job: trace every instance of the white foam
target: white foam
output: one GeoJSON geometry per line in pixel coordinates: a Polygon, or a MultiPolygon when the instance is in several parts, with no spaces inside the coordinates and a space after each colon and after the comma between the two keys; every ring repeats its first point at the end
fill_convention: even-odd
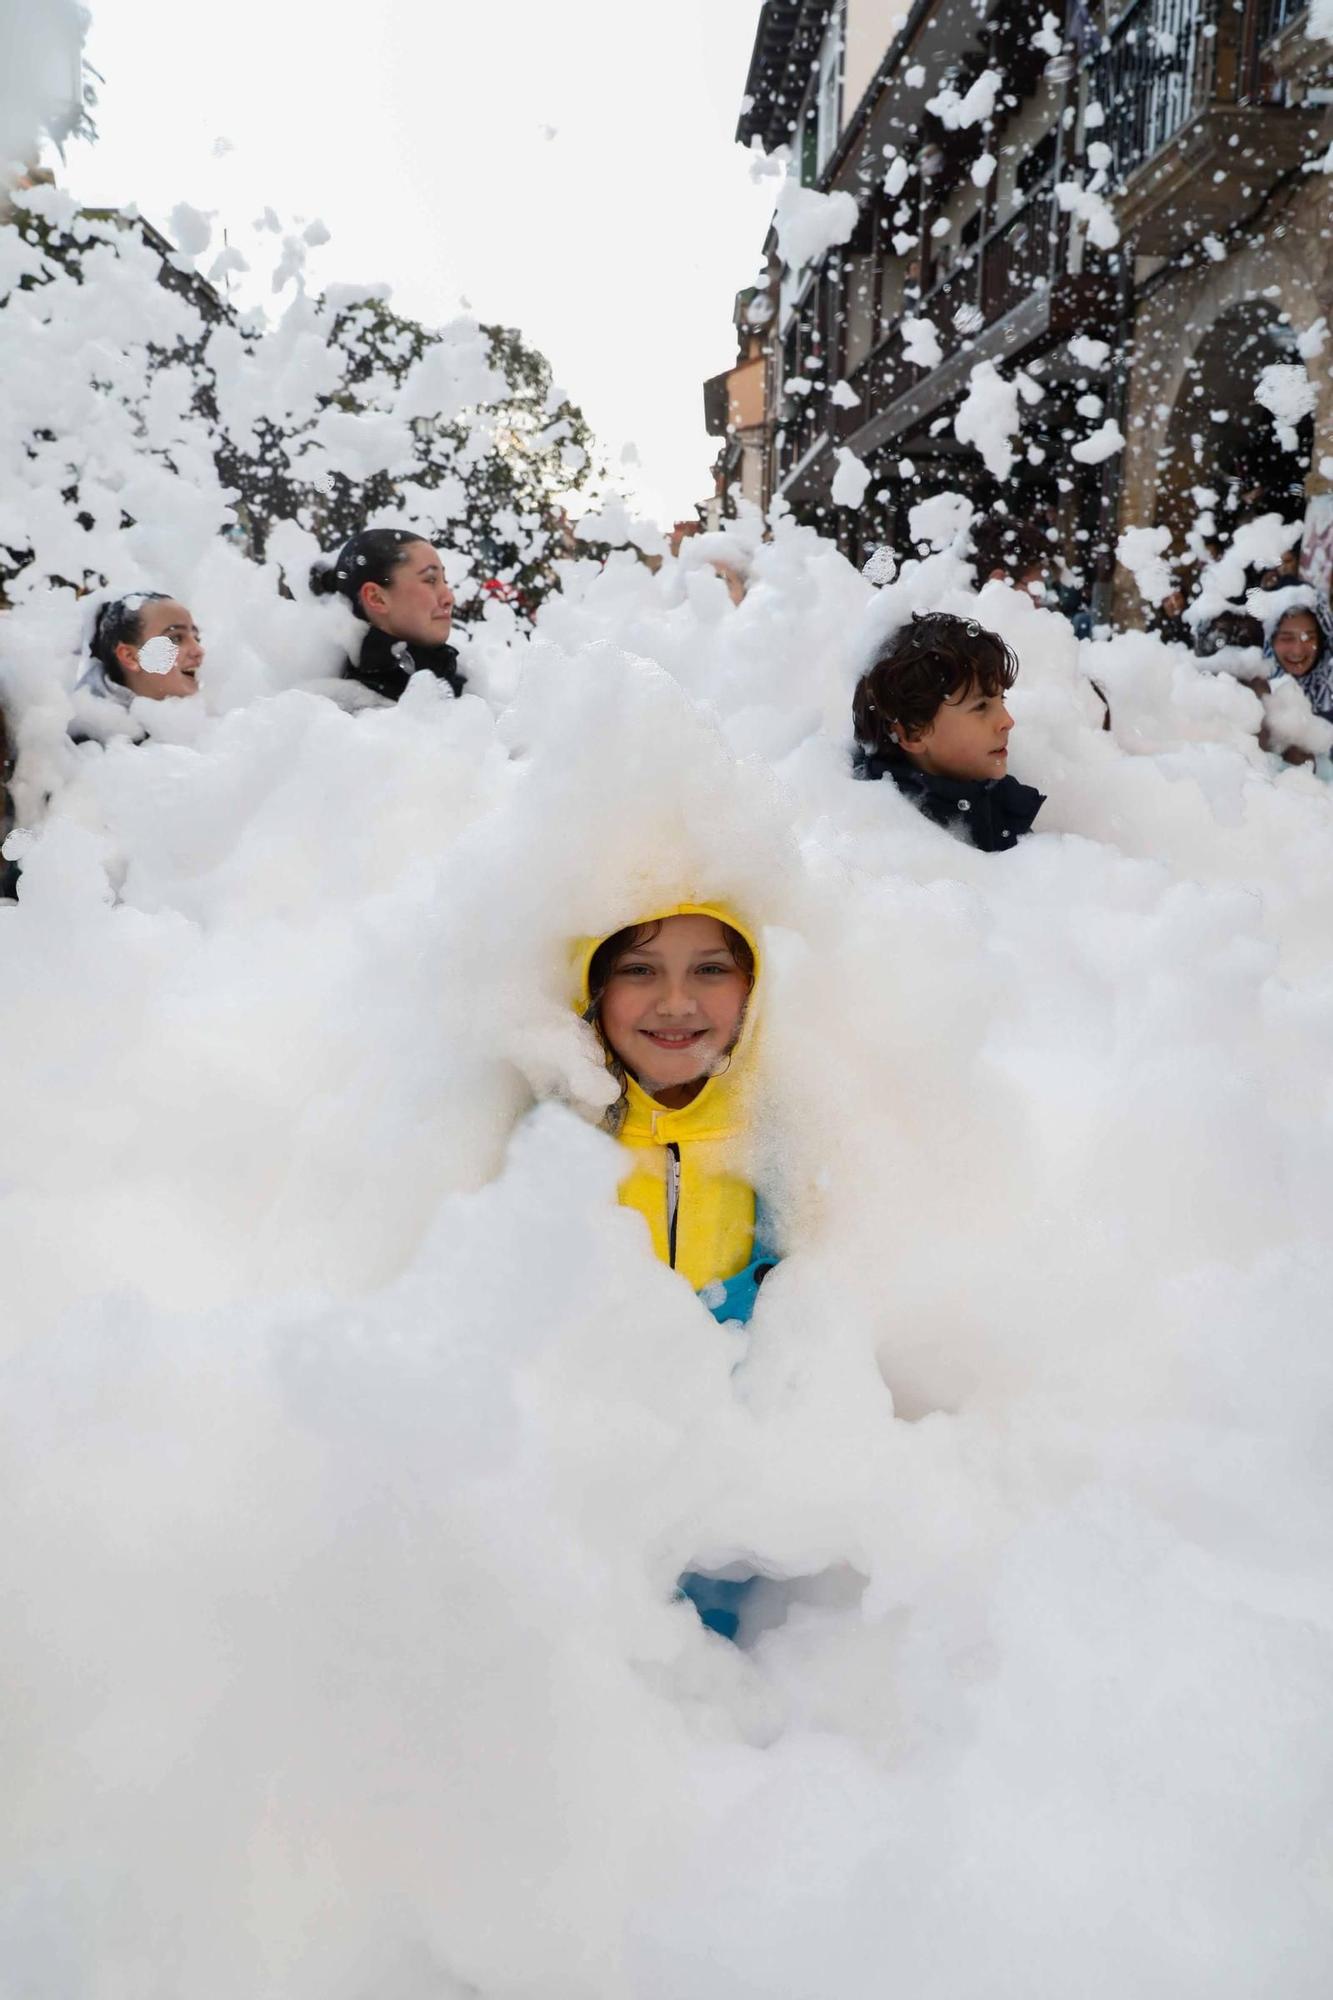
{"type": "MultiPolygon", "coordinates": [[[[82,542],[52,495],[56,453],[25,478],[40,560],[0,638],[33,798],[51,791],[4,934],[0,1259],[8,1284],[0,1410],[7,1518],[0,1539],[10,1756],[0,1803],[2,1982],[15,1994],[422,1998],[940,1995],[1322,1996],[1332,1970],[1323,1902],[1330,1671],[1328,1081],[1333,929],[1329,791],[1259,751],[1256,696],[1142,633],[1080,645],[1064,620],[942,550],[876,589],[812,530],[748,518],[681,560],[571,562],[533,637],[499,613],[464,639],[473,695],[416,680],[400,706],[352,715],[292,685],[341,642],[340,608],[278,593],[316,551],[294,525],[259,569],[218,539],[226,504],[201,450],[188,481],[140,454],[131,424],[86,391],[74,336],[53,322],[39,408],[82,433],[109,496],[82,542]],[[756,1177],[788,1246],[747,1337],[721,1333],[614,1200],[617,1150],[578,1114],[605,1101],[606,1075],[569,1007],[567,943],[687,892],[730,898],[766,931],[756,1177]],[[848,769],[853,682],[898,623],[927,607],[971,614],[1015,645],[1013,771],[1049,795],[1034,835],[1010,856],[979,855],[848,769]],[[77,603],[46,583],[72,548],[115,557],[123,586],[171,587],[205,629],[212,693],[153,709],[144,745],[64,747],[77,603]],[[671,1593],[684,1566],[732,1560],[816,1582],[769,1594],[770,1624],[746,1653],[713,1641],[671,1593]],[[749,589],[737,606],[709,564],[732,553],[749,589]]],[[[109,347],[151,337],[118,290],[125,257],[98,266],[109,347]]],[[[290,395],[312,353],[294,322],[290,395]]]]}

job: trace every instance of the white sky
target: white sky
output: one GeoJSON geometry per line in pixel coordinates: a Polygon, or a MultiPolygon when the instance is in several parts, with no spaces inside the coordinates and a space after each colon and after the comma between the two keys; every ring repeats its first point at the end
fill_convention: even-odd
{"type": "Polygon", "coordinates": [[[239,248],[252,249],[251,223],[267,204],[284,217],[322,218],[334,240],[310,259],[310,281],[387,280],[399,309],[431,324],[453,317],[464,298],[478,317],[518,326],[550,359],[558,380],[583,408],[614,467],[627,440],[638,447],[642,468],[627,467],[628,490],[659,520],[683,515],[708,492],[715,446],[702,427],[702,380],[733,360],[732,299],[757,273],[772,191],[752,181],[746,155],[733,139],[760,0],[568,0],[359,0],[231,0],[207,10],[175,0],[95,0],[87,56],[100,74],[97,143],[71,147],[57,178],[90,206],[135,203],[161,228],[178,201],[218,212],[239,248]],[[215,157],[219,136],[235,149],[215,157]]]}

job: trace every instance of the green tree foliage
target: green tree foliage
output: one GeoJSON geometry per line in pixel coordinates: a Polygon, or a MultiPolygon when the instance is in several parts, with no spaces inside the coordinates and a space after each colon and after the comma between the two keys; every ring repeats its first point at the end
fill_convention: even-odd
{"type": "MultiPolygon", "coordinates": [[[[74,212],[50,189],[0,216],[26,248],[1,313],[51,286],[53,325],[88,324],[88,338],[61,356],[65,378],[87,377],[116,408],[119,444],[107,466],[36,413],[24,449],[30,466],[57,457],[65,473],[62,498],[77,525],[89,525],[83,483],[98,490],[101,511],[131,455],[153,458],[184,477],[206,452],[230,501],[232,528],[262,558],[274,524],[294,519],[331,552],[369,519],[391,517],[410,523],[471,562],[470,581],[459,594],[464,618],[494,589],[530,614],[556,584],[555,560],[570,551],[564,504],[576,492],[595,497],[602,475],[583,413],[553,386],[549,364],[516,330],[466,321],[433,332],[376,299],[297,298],[278,327],[252,324],[144,221],[110,212],[74,212]],[[114,281],[107,254],[114,260],[115,284],[143,286],[142,340],[119,348],[105,384],[107,353],[91,314],[72,314],[58,288],[114,281]],[[185,377],[189,425],[166,441],[150,417],[167,371],[185,377]],[[410,372],[440,348],[439,397],[403,394],[410,372]],[[341,430],[341,449],[329,446],[328,419],[365,419],[341,430]],[[180,300],[180,312],[155,310],[163,289],[180,300]],[[292,329],[312,362],[293,366],[292,329]]],[[[10,536],[0,535],[0,588],[33,558],[18,519],[10,536]]],[[[61,578],[81,586],[101,580],[105,551],[89,545],[82,573],[61,578]]],[[[78,537],[61,559],[77,569],[78,537]]]]}
{"type": "MultiPolygon", "coordinates": [[[[571,494],[597,490],[604,473],[594,459],[593,437],[581,410],[554,387],[549,362],[513,328],[482,326],[497,393],[451,420],[426,415],[412,418],[412,465],[357,480],[340,470],[303,481],[300,434],[270,421],[257,448],[226,454],[223,475],[240,493],[249,523],[290,517],[313,531],[330,552],[372,516],[392,515],[433,532],[442,544],[473,559],[473,580],[480,589],[498,585],[503,596],[530,613],[556,584],[554,561],[570,551],[565,505],[571,494]]],[[[391,310],[382,300],[366,299],[337,309],[329,342],[343,358],[342,381],[325,403],[353,416],[382,409],[440,335],[391,310]]]]}

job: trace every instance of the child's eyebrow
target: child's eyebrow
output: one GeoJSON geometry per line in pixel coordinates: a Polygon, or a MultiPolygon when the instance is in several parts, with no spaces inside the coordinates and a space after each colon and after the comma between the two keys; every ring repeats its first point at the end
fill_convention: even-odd
{"type": "MultiPolygon", "coordinates": [[[[631,948],[624,953],[618,963],[622,965],[631,961],[648,960],[661,963],[664,954],[650,946],[631,948]]],[[[692,955],[696,962],[706,959],[715,959],[729,963],[734,963],[734,956],[729,947],[723,946],[701,948],[692,955]]]]}

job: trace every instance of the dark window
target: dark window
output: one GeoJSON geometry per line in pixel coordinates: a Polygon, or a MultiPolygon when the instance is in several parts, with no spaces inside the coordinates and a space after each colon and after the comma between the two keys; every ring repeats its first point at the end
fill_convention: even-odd
{"type": "Polygon", "coordinates": [[[1026,199],[1035,187],[1054,171],[1058,136],[1056,128],[1052,127],[1043,136],[1019,164],[1016,179],[1017,187],[1021,197],[1026,199]]]}

